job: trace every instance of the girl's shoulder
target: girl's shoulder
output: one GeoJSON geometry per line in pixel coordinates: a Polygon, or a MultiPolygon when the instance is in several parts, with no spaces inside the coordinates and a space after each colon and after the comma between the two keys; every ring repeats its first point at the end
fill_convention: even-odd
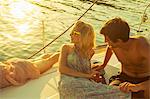
{"type": "Polygon", "coordinates": [[[64,53],[68,54],[74,51],[74,45],[72,44],[64,44],[62,47],[61,52],[64,53]]]}
{"type": "Polygon", "coordinates": [[[74,49],[74,45],[72,44],[63,44],[62,46],[62,50],[66,50],[70,51],[70,50],[74,49]]]}

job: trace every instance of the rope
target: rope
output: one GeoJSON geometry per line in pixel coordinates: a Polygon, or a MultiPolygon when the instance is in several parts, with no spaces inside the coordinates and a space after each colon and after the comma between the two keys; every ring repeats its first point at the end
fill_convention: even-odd
{"type": "MultiPolygon", "coordinates": [[[[44,24],[44,20],[42,20],[42,35],[43,47],[45,46],[45,30],[44,32],[45,29],[44,24]]],[[[45,49],[43,52],[46,53],[45,49]]]]}
{"type": "MultiPolygon", "coordinates": [[[[42,48],[38,51],[34,53],[34,54],[27,58],[30,59],[37,54],[43,50],[51,44],[60,37],[68,31],[75,23],[73,23],[73,24],[69,26],[66,30],[55,38],[49,43],[42,48]]],[[[91,6],[77,19],[77,21],[81,19],[94,5],[98,0],[95,0],[91,6]]]]}
{"type": "Polygon", "coordinates": [[[150,5],[150,4],[148,4],[145,9],[143,13],[143,15],[141,21],[141,22],[137,31],[138,32],[142,32],[140,30],[142,23],[146,21],[148,18],[146,14],[146,11],[147,9],[150,5]]]}

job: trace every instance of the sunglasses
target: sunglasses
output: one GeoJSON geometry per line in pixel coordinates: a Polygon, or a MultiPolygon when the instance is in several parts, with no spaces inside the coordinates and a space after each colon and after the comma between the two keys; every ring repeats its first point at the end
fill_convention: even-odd
{"type": "Polygon", "coordinates": [[[74,31],[69,35],[80,35],[80,32],[74,31]]]}

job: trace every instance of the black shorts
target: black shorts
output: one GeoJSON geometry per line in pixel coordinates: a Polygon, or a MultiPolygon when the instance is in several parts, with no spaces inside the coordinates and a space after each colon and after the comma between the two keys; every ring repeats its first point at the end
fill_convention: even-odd
{"type": "MultiPolygon", "coordinates": [[[[109,80],[109,83],[113,83],[113,85],[119,86],[119,84],[125,82],[129,82],[133,84],[137,84],[145,81],[150,80],[150,76],[142,78],[137,78],[131,77],[127,75],[124,73],[120,73],[120,74],[112,76],[109,80]]],[[[133,99],[144,99],[144,91],[139,91],[141,92],[132,92],[132,95],[133,99]]]]}
{"type": "Polygon", "coordinates": [[[112,76],[109,80],[109,84],[110,83],[115,80],[119,80],[121,82],[119,83],[125,82],[129,82],[135,84],[137,84],[143,82],[147,80],[150,80],[150,76],[142,78],[138,78],[132,77],[129,76],[124,73],[120,73],[120,74],[112,76]]]}

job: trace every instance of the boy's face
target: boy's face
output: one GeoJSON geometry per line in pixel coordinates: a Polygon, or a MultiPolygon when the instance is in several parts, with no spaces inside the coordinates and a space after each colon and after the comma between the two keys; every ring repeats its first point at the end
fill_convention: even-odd
{"type": "Polygon", "coordinates": [[[119,42],[118,41],[116,42],[111,41],[108,36],[104,36],[105,38],[105,42],[107,42],[112,48],[116,48],[119,47],[119,42]]]}

